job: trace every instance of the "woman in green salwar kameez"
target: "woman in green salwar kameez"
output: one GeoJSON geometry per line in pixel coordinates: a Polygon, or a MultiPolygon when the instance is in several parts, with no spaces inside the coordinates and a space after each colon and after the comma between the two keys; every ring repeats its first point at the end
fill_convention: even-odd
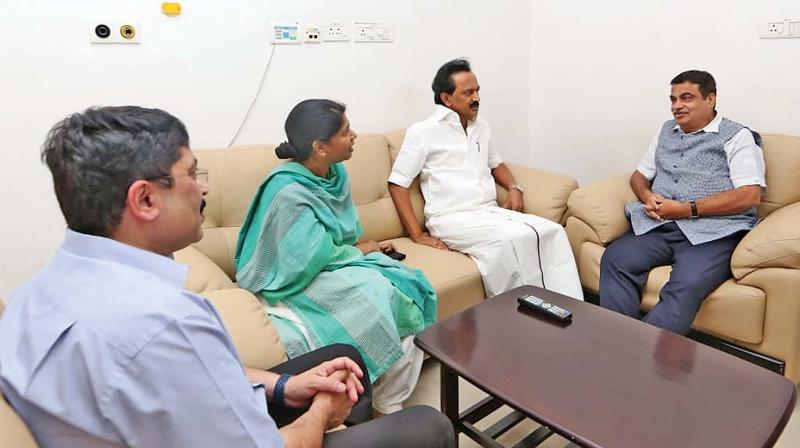
{"type": "Polygon", "coordinates": [[[258,190],[240,231],[235,258],[238,284],[260,297],[277,330],[291,359],[314,348],[337,343],[347,343],[357,348],[363,357],[372,381],[381,378],[373,386],[373,407],[382,414],[402,409],[402,403],[412,392],[420,373],[423,354],[413,345],[413,335],[435,322],[437,298],[425,276],[382,253],[392,249],[391,243],[371,241],[357,243],[362,231],[353,201],[346,170],[341,162],[351,157],[356,133],[351,130],[342,104],[327,100],[307,100],[298,104],[288,116],[285,127],[288,141],[276,148],[277,157],[293,159],[273,170],[258,190]]]}

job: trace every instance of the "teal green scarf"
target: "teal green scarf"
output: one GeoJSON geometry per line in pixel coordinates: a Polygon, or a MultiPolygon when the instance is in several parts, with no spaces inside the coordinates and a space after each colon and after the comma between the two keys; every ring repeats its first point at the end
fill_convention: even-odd
{"type": "MultiPolygon", "coordinates": [[[[293,310],[306,327],[315,345],[320,347],[336,343],[346,343],[354,346],[361,352],[373,381],[402,355],[399,338],[417,333],[436,320],[436,295],[421,271],[412,270],[380,253],[372,253],[364,256],[359,249],[353,246],[363,232],[353,203],[346,171],[341,163],[332,166],[326,178],[320,178],[298,163],[290,162],[277,167],[261,185],[251,205],[240,232],[235,257],[237,283],[273,305],[281,302],[293,310]]],[[[308,350],[308,346],[297,341],[300,333],[285,322],[275,323],[290,357],[294,357],[308,350]]]]}

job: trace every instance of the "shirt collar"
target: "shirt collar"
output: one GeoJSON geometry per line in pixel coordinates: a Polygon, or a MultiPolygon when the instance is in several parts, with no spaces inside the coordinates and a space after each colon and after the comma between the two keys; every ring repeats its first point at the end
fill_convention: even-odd
{"type": "Polygon", "coordinates": [[[119,242],[110,238],[90,235],[77,232],[67,228],[61,249],[76,255],[93,258],[130,266],[150,273],[183,290],[189,267],[175,261],[174,259],[119,242]]]}
{"type": "MultiPolygon", "coordinates": [[[[717,113],[714,119],[702,129],[695,131],[689,134],[694,134],[702,132],[711,133],[719,133],[719,126],[722,120],[721,114],[717,113]]],[[[673,130],[680,130],[680,127],[677,123],[673,128],[673,130]]]]}
{"type": "MultiPolygon", "coordinates": [[[[461,124],[459,114],[454,111],[446,106],[437,104],[433,116],[435,121],[446,121],[461,124]]],[[[475,120],[470,120],[472,121],[468,121],[468,125],[472,124],[475,120]]]]}

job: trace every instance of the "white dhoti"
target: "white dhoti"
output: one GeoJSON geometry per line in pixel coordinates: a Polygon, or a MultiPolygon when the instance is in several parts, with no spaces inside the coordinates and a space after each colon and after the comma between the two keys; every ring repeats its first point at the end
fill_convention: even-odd
{"type": "MultiPolygon", "coordinates": [[[[416,386],[420,375],[424,356],[423,352],[414,344],[414,335],[403,337],[400,341],[403,352],[402,356],[372,384],[372,405],[374,409],[383,414],[387,414],[402,410],[404,401],[409,398],[416,386]]],[[[306,344],[311,351],[317,348],[307,329],[303,323],[292,310],[279,301],[276,306],[262,305],[268,316],[279,318],[292,324],[295,328],[305,339],[306,344]]]]}
{"type": "Polygon", "coordinates": [[[432,218],[425,224],[433,237],[438,238],[452,249],[469,255],[477,264],[482,277],[487,296],[493,296],[523,285],[539,286],[583,301],[583,293],[574,258],[564,228],[555,222],[533,215],[516,212],[499,207],[493,206],[480,210],[450,213],[432,218]]]}

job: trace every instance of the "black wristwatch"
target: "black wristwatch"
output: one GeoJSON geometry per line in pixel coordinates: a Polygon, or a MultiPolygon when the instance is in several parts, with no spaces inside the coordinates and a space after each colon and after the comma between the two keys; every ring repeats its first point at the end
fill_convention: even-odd
{"type": "Polygon", "coordinates": [[[699,218],[699,213],[698,215],[696,201],[690,201],[689,203],[691,208],[691,212],[690,219],[694,219],[699,218]]]}

